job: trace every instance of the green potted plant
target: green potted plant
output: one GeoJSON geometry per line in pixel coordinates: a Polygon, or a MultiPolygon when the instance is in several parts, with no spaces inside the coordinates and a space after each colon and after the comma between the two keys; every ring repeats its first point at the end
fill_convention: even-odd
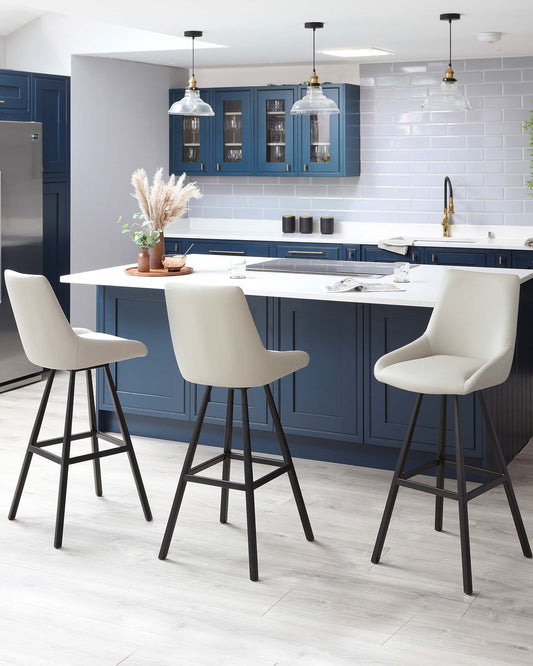
{"type": "Polygon", "coordinates": [[[530,196],[533,196],[533,109],[530,113],[530,119],[524,122],[523,127],[529,134],[529,142],[530,154],[532,163],[531,168],[531,179],[526,181],[526,186],[529,191],[530,196]]]}
{"type": "MultiPolygon", "coordinates": [[[[150,272],[150,261],[149,250],[153,248],[159,241],[161,232],[153,228],[153,223],[149,220],[144,219],[144,215],[140,212],[133,215],[134,220],[142,220],[142,222],[136,222],[129,224],[125,222],[122,226],[122,234],[131,234],[131,238],[140,250],[137,258],[138,270],[141,273],[150,272]]],[[[120,222],[122,218],[117,219],[120,222]]]]}

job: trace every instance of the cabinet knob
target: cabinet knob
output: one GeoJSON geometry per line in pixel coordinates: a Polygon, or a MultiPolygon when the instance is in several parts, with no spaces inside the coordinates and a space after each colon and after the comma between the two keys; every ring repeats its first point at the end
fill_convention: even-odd
{"type": "Polygon", "coordinates": [[[308,171],[308,165],[306,164],[304,164],[304,171],[308,171]]]}
{"type": "Polygon", "coordinates": [[[220,169],[220,165],[218,162],[216,167],[217,169],[218,172],[220,169]]]}

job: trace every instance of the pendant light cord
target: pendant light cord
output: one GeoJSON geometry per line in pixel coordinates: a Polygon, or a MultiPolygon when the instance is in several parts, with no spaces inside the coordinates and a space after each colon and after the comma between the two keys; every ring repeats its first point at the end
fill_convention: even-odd
{"type": "Polygon", "coordinates": [[[313,28],[313,73],[317,74],[316,73],[315,64],[315,36],[316,30],[317,29],[313,28]]]}
{"type": "Polygon", "coordinates": [[[452,21],[453,20],[449,19],[449,64],[450,68],[452,64],[452,21]]]}
{"type": "Polygon", "coordinates": [[[194,57],[195,57],[194,44],[195,37],[193,35],[192,40],[192,77],[194,78],[195,71],[194,73],[195,60],[194,57]]]}

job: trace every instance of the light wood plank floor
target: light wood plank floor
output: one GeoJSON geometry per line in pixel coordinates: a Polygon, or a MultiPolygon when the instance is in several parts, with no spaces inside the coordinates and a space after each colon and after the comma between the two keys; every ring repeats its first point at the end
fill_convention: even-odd
{"type": "MultiPolygon", "coordinates": [[[[390,480],[391,472],[302,460],[295,461],[317,539],[313,544],[304,539],[286,477],[276,480],[256,492],[260,583],[248,580],[244,503],[243,493],[230,494],[230,525],[218,524],[219,490],[195,485],[188,487],[168,561],[158,561],[158,552],[185,447],[171,442],[135,437],[136,449],[154,514],[153,523],[144,522],[125,455],[102,460],[104,498],[96,498],[93,491],[91,462],[74,466],[70,476],[63,550],[55,551],[52,544],[59,467],[48,461],[35,457],[16,521],[9,522],[6,516],[43,383],[0,395],[0,564],[0,664],[28,666],[151,666],[228,665],[261,666],[385,664],[434,665],[533,664],[533,560],[523,559],[502,489],[498,489],[470,503],[475,596],[467,597],[462,592],[456,503],[445,502],[445,533],[433,532],[433,497],[401,490],[381,565],[372,566],[370,556],[390,480]]],[[[530,444],[510,467],[527,529],[533,538],[533,448],[530,444]]],[[[61,434],[66,384],[64,375],[53,393],[44,434],[61,434]]],[[[84,382],[80,382],[76,419],[78,430],[86,425],[84,382]]],[[[200,446],[198,460],[209,457],[214,449],[200,446]]],[[[75,450],[88,450],[89,442],[78,442],[75,450]]]]}

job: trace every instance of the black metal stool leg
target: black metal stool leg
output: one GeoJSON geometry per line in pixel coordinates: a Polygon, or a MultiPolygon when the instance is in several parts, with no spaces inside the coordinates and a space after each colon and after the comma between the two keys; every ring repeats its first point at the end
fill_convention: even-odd
{"type": "Polygon", "coordinates": [[[109,366],[107,363],[104,367],[105,373],[115,411],[118,419],[122,438],[128,448],[127,452],[131,468],[145,518],[148,522],[152,520],[152,514],[140,472],[133,446],[125,418],[109,366]]]}
{"type": "Polygon", "coordinates": [[[200,433],[210,398],[211,392],[211,387],[207,386],[205,391],[189,446],[184,460],[173,502],[158,557],[162,560],[166,559],[178,516],[187,482],[185,478],[191,468],[198,442],[200,433]]]}
{"type": "Polygon", "coordinates": [[[253,476],[251,446],[250,435],[247,393],[247,389],[241,389],[242,414],[243,434],[243,450],[246,504],[249,565],[250,580],[254,581],[258,581],[257,539],[256,534],[255,507],[253,481],[253,476]]]}
{"type": "Polygon", "coordinates": [[[288,473],[289,479],[298,510],[307,541],[314,541],[314,536],[303,497],[290,452],[276,406],[269,385],[265,385],[264,389],[267,401],[273,420],[280,448],[283,456],[284,462],[290,466],[288,473]]]}
{"type": "Polygon", "coordinates": [[[491,417],[488,411],[484,397],[479,390],[478,395],[485,421],[492,435],[500,470],[504,477],[504,487],[515,526],[523,552],[524,556],[530,558],[532,557],[532,553],[514,491],[501,446],[491,417]]]}
{"type": "Polygon", "coordinates": [[[63,443],[60,467],[60,478],[55,530],[54,547],[58,549],[62,546],[67,487],[69,466],[70,462],[70,450],[71,440],[76,371],[70,371],[69,383],[64,428],[63,443]]]}
{"type": "Polygon", "coordinates": [[[394,473],[377,537],[371,559],[372,563],[377,564],[380,559],[391,518],[399,488],[398,479],[403,472],[410,447],[423,395],[418,393],[415,403],[403,444],[400,453],[397,465],[394,473]]]}
{"type": "MultiPolygon", "coordinates": [[[[230,480],[230,473],[231,459],[230,457],[232,446],[233,416],[234,389],[230,388],[228,392],[225,429],[224,444],[224,457],[222,471],[222,480],[230,480]]],[[[222,488],[221,492],[220,523],[227,523],[228,509],[229,488],[222,488]]]]}
{"type": "Polygon", "coordinates": [[[470,546],[466,482],[464,464],[464,455],[461,432],[460,415],[458,397],[454,396],[455,437],[456,453],[457,489],[458,497],[461,549],[464,593],[468,595],[472,595],[472,576],[470,546]]]}
{"type": "MultiPolygon", "coordinates": [[[[444,463],[446,444],[447,397],[448,396],[442,394],[441,399],[438,452],[438,457],[439,463],[436,475],[436,487],[440,489],[444,489],[445,469],[445,463],[444,463]]],[[[443,497],[436,495],[435,508],[435,530],[441,532],[443,524],[443,497]]]]}
{"type": "MultiPolygon", "coordinates": [[[[86,378],[88,409],[91,436],[92,448],[93,453],[98,453],[99,449],[97,433],[97,424],[95,404],[92,377],[92,372],[90,369],[86,371],[86,378]]],[[[94,476],[95,492],[98,497],[102,497],[102,485],[100,461],[99,457],[93,460],[93,468],[94,476]]]]}
{"type": "Polygon", "coordinates": [[[15,519],[21,497],[33,455],[29,447],[33,446],[38,440],[39,435],[56,372],[55,370],[51,370],[49,374],[32,430],[17,484],[12,503],[8,515],[9,520],[15,519]]]}

